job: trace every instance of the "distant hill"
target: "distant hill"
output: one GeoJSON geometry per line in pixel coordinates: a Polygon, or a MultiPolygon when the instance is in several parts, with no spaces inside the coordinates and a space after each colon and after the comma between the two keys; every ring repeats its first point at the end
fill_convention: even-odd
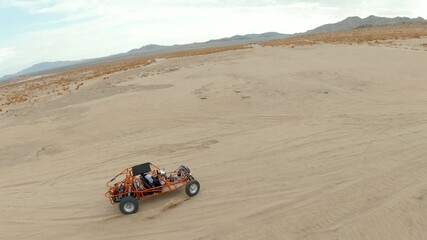
{"type": "Polygon", "coordinates": [[[150,53],[162,51],[165,49],[169,48],[172,46],[167,46],[154,44],[150,44],[137,49],[133,49],[127,52],[127,54],[144,53],[150,53]]]}
{"type": "Polygon", "coordinates": [[[258,34],[238,35],[228,38],[224,38],[207,41],[207,42],[168,46],[159,45],[153,44],[147,45],[137,49],[133,49],[125,53],[117,54],[100,58],[72,61],[43,62],[34,65],[15,74],[7,75],[0,78],[0,81],[10,80],[15,78],[40,74],[45,74],[54,72],[74,67],[80,67],[85,65],[94,64],[116,60],[126,59],[145,56],[181,51],[197,49],[231,45],[238,44],[253,43],[284,38],[292,36],[293,35],[273,32],[266,32],[268,33],[258,34]]]}
{"type": "Polygon", "coordinates": [[[29,68],[23,70],[17,73],[16,74],[16,75],[20,75],[33,74],[38,72],[42,72],[46,70],[46,69],[61,68],[71,66],[76,64],[77,63],[82,63],[86,61],[84,60],[80,60],[82,61],[65,61],[49,62],[45,62],[39,63],[34,65],[29,68]]]}
{"type": "Polygon", "coordinates": [[[3,76],[0,81],[10,80],[19,77],[50,73],[70,68],[78,67],[116,60],[127,59],[160,54],[213,47],[225,46],[239,44],[254,43],[280,39],[301,35],[314,34],[341,31],[364,27],[397,24],[421,22],[427,22],[421,17],[412,19],[405,17],[387,18],[374,16],[370,16],[363,19],[359,17],[349,17],[337,23],[323,25],[314,29],[303,33],[289,34],[283,34],[275,32],[270,32],[259,34],[236,35],[231,37],[211,40],[206,42],[167,46],[152,44],[148,45],[122,53],[100,58],[90,59],[75,61],[44,62],[34,65],[15,74],[3,76]]]}
{"type": "Polygon", "coordinates": [[[205,48],[223,46],[238,44],[254,43],[285,38],[292,36],[291,34],[283,34],[275,32],[268,32],[266,33],[258,34],[236,35],[228,38],[224,38],[212,40],[206,41],[208,42],[185,44],[179,45],[167,46],[152,44],[144,46],[138,49],[134,49],[126,53],[126,55],[155,54],[170,52],[181,51],[205,48]]]}
{"type": "Polygon", "coordinates": [[[265,32],[267,33],[259,34],[258,34],[236,35],[232,37],[213,40],[208,41],[207,43],[221,43],[225,42],[248,43],[264,41],[279,39],[286,38],[292,36],[292,34],[285,34],[274,32],[265,32]]]}
{"type": "Polygon", "coordinates": [[[363,19],[359,17],[349,17],[341,21],[336,23],[323,25],[312,30],[299,34],[299,35],[324,33],[341,31],[346,30],[363,27],[376,26],[388,25],[397,24],[411,23],[422,22],[426,22],[426,20],[420,17],[411,19],[412,18],[402,17],[391,18],[379,17],[372,15],[363,19]]]}

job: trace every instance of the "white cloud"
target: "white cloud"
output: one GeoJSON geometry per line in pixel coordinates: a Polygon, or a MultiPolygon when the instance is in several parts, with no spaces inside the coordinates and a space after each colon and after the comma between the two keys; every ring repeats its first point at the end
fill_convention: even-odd
{"type": "Polygon", "coordinates": [[[423,0],[418,0],[418,1],[415,7],[414,8],[414,12],[413,16],[422,17],[427,18],[427,13],[426,15],[427,9],[427,1],[423,0]]]}
{"type": "Polygon", "coordinates": [[[0,63],[4,62],[4,61],[13,57],[16,55],[14,49],[15,48],[0,48],[0,63]]]}

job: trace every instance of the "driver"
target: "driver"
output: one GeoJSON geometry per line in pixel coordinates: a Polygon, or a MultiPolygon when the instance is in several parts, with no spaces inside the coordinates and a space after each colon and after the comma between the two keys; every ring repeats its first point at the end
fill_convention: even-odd
{"type": "Polygon", "coordinates": [[[154,179],[153,181],[153,176],[149,173],[148,173],[144,175],[144,177],[148,182],[150,185],[153,185],[154,179]]]}
{"type": "Polygon", "coordinates": [[[162,185],[161,184],[161,183],[157,176],[153,176],[152,174],[148,173],[144,175],[144,177],[148,182],[150,185],[151,186],[157,187],[162,185]]]}

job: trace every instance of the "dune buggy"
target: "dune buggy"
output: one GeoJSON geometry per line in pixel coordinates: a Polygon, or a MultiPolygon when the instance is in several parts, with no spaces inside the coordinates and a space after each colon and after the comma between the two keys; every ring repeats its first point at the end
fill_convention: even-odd
{"type": "Polygon", "coordinates": [[[119,203],[119,209],[124,214],[132,214],[138,211],[138,200],[141,199],[156,196],[165,193],[177,190],[185,186],[185,191],[188,196],[193,196],[197,195],[200,189],[200,185],[198,181],[194,179],[189,168],[183,165],[172,172],[166,172],[155,165],[148,162],[129,168],[127,168],[118,174],[106,184],[108,189],[105,195],[113,205],[119,203]],[[119,176],[123,176],[124,179],[112,184],[119,176]]]}

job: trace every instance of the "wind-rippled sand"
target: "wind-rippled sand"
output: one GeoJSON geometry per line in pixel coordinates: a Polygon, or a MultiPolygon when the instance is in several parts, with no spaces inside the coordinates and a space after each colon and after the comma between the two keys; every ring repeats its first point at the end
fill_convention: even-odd
{"type": "Polygon", "coordinates": [[[0,225],[1,239],[303,239],[311,240],[354,239],[427,239],[427,51],[377,46],[314,45],[299,47],[261,47],[186,58],[159,60],[154,64],[89,80],[78,91],[48,100],[5,107],[0,114],[0,225]],[[172,171],[181,164],[188,166],[202,185],[198,196],[188,199],[183,190],[141,201],[139,211],[135,215],[125,216],[103,196],[106,182],[124,168],[148,161],[172,171]]]}

